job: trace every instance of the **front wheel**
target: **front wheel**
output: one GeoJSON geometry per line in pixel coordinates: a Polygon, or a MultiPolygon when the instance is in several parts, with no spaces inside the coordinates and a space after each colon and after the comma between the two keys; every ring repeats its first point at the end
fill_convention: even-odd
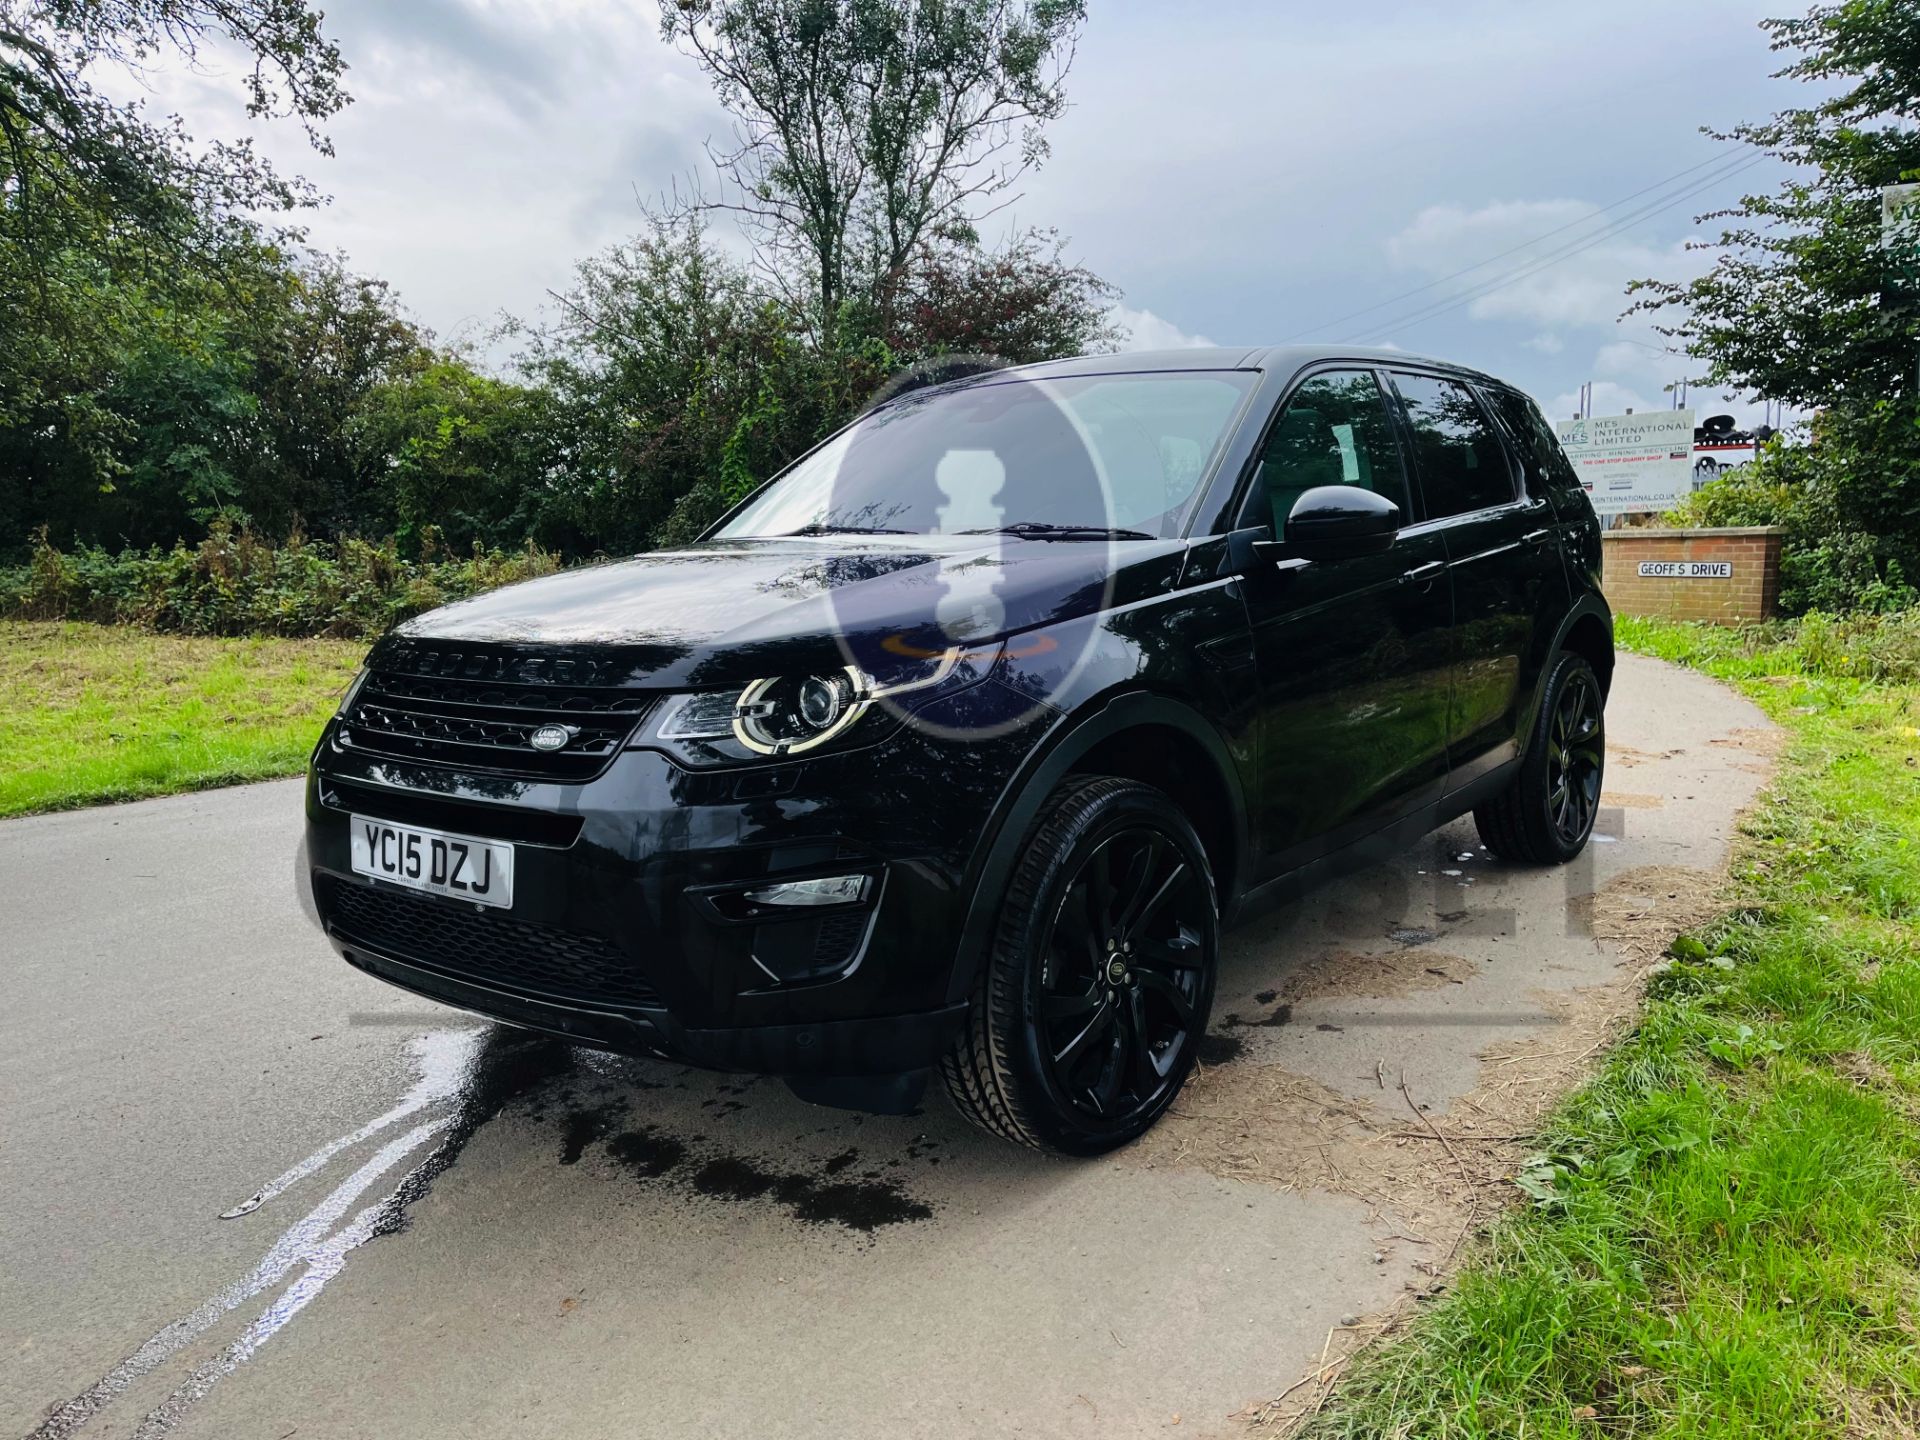
{"type": "Polygon", "coordinates": [[[942,1076],[957,1108],[973,1122],[1002,1138],[1062,1154],[1095,1156],[1143,1134],[1170,1104],[1190,1073],[1210,1013],[1219,943],[1217,905],[1208,859],[1188,819],[1166,795],[1144,784],[1113,778],[1080,778],[1057,790],[1030,836],[1010,880],[997,930],[974,994],[966,1031],[942,1065],[942,1076]]]}
{"type": "Polygon", "coordinates": [[[1591,663],[1577,654],[1562,652],[1552,666],[1518,774],[1508,789],[1473,811],[1478,833],[1489,851],[1502,858],[1528,864],[1562,864],[1574,859],[1588,844],[1598,814],[1605,764],[1604,697],[1591,663]]]}

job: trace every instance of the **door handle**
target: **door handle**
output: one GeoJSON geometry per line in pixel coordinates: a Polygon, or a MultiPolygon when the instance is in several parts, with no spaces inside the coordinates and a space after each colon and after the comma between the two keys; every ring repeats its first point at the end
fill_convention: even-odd
{"type": "Polygon", "coordinates": [[[1402,584],[1425,584],[1435,579],[1448,568],[1446,562],[1438,561],[1430,561],[1404,572],[1400,578],[1402,584]]]}
{"type": "Polygon", "coordinates": [[[1548,529],[1543,528],[1525,533],[1521,538],[1524,544],[1537,548],[1543,546],[1552,538],[1552,532],[1548,529]]]}

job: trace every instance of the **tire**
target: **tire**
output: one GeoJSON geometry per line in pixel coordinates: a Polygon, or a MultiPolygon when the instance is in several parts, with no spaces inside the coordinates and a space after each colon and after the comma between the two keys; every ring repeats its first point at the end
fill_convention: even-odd
{"type": "Polygon", "coordinates": [[[1565,864],[1587,847],[1597,816],[1605,766],[1604,696],[1592,667],[1585,657],[1562,651],[1553,661],[1518,773],[1508,788],[1473,811],[1477,831],[1488,851],[1505,860],[1530,865],[1565,864]]]}
{"type": "Polygon", "coordinates": [[[1056,1154],[1092,1157],[1142,1135],[1173,1101],[1190,1072],[1211,1010],[1219,946],[1218,904],[1207,856],[1189,820],[1167,796],[1147,785],[1115,778],[1073,778],[1056,791],[1027,836],[1003,898],[999,922],[976,984],[965,1031],[941,1064],[942,1078],[957,1109],[976,1125],[1001,1138],[1056,1154]]]}

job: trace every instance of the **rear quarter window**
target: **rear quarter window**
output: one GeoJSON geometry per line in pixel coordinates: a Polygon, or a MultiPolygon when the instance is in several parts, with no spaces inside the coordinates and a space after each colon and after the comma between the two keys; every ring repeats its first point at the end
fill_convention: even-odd
{"type": "Polygon", "coordinates": [[[1527,397],[1504,386],[1488,386],[1487,394],[1512,436],[1530,474],[1538,474],[1551,489],[1581,491],[1577,474],[1553,430],[1535,403],[1527,397]]]}

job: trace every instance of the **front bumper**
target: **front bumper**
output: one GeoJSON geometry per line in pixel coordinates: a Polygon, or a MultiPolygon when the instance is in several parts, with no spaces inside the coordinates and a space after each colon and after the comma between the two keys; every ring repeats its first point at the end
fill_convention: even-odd
{"type": "Polygon", "coordinates": [[[906,726],[876,746],[794,762],[696,772],[651,749],[624,750],[596,780],[564,786],[370,758],[336,744],[331,726],[316,750],[307,785],[303,879],[329,941],[354,966],[387,982],[460,1008],[596,1046],[725,1069],[793,1076],[874,1076],[926,1068],[948,1049],[964,1021],[966,1006],[953,1003],[957,943],[972,899],[968,876],[1001,794],[1030,743],[1018,734],[957,744],[906,726]],[[352,873],[348,830],[354,815],[515,843],[514,905],[491,913],[352,873]],[[799,915],[742,902],[741,891],[776,880],[854,872],[872,877],[859,904],[799,915]],[[520,964],[520,953],[546,950],[554,963],[520,964]]]}
{"type": "Polygon", "coordinates": [[[965,1021],[966,1005],[901,1016],[844,1019],[806,1024],[691,1029],[666,1010],[596,1010],[582,1003],[540,1000],[518,992],[493,988],[381,955],[356,942],[337,942],[345,958],[365,973],[431,999],[501,1021],[580,1043],[628,1054],[651,1055],[714,1069],[791,1076],[853,1076],[890,1075],[929,1067],[951,1046],[965,1021]]]}

